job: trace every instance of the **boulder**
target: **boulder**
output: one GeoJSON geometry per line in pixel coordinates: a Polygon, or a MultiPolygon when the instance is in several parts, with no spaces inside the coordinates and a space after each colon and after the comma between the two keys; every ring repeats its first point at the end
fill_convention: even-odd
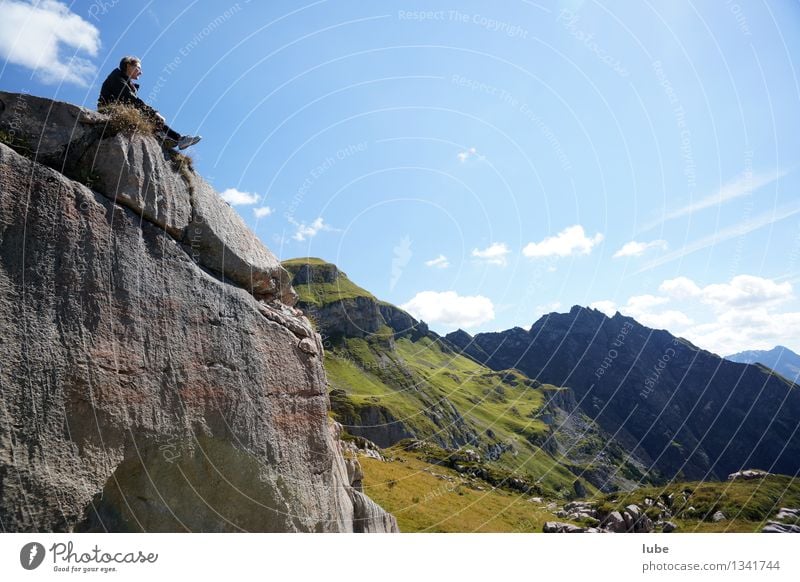
{"type": "Polygon", "coordinates": [[[727,518],[723,512],[721,511],[717,511],[713,514],[712,518],[712,522],[716,523],[719,522],[727,520],[727,518]]]}
{"type": "Polygon", "coordinates": [[[800,533],[800,525],[783,523],[776,521],[768,521],[762,530],[762,533],[800,533]]]}
{"type": "Polygon", "coordinates": [[[765,477],[769,475],[769,473],[765,471],[759,470],[742,470],[728,475],[727,479],[731,481],[739,479],[742,480],[747,480],[760,479],[765,477]]]}
{"type": "MultiPolygon", "coordinates": [[[[167,229],[98,193],[0,144],[0,336],[5,359],[0,371],[0,521],[9,532],[137,531],[270,531],[279,532],[396,531],[396,520],[356,489],[328,421],[327,384],[321,358],[310,356],[298,347],[310,329],[309,322],[278,303],[263,303],[245,286],[202,267],[167,229]]],[[[249,240],[242,222],[227,218],[225,240],[249,240]]],[[[205,212],[210,222],[217,220],[215,212],[205,212]]]]}
{"type": "Polygon", "coordinates": [[[582,533],[586,532],[586,529],[572,524],[561,522],[546,522],[543,527],[543,533],[582,533]]]}
{"type": "Polygon", "coordinates": [[[0,92],[0,140],[28,157],[86,185],[118,204],[128,207],[142,220],[155,224],[184,245],[188,254],[200,265],[232,281],[258,298],[267,301],[277,300],[291,307],[297,300],[289,276],[275,257],[247,227],[242,218],[191,168],[191,164],[185,156],[163,148],[153,136],[142,134],[128,135],[114,132],[108,124],[109,116],[70,104],[22,94],[0,92]]]}
{"type": "Polygon", "coordinates": [[[153,139],[143,136],[128,137],[121,133],[111,137],[97,140],[81,158],[80,162],[94,190],[101,192],[114,201],[131,209],[138,215],[162,228],[175,238],[181,240],[192,218],[191,187],[187,180],[176,167],[169,152],[160,147],[153,139]]]}
{"type": "Polygon", "coordinates": [[[95,134],[97,125],[105,122],[107,117],[91,110],[74,105],[22,93],[13,93],[0,91],[0,132],[3,136],[3,142],[39,162],[61,170],[69,154],[70,144],[83,142],[88,136],[95,134]]]}
{"type": "Polygon", "coordinates": [[[601,527],[608,531],[616,533],[622,533],[628,531],[628,527],[622,514],[618,511],[611,511],[601,522],[601,527]]]}
{"type": "Polygon", "coordinates": [[[675,531],[678,527],[676,523],[669,521],[667,521],[663,523],[662,528],[662,532],[665,533],[670,533],[675,531]]]}
{"type": "Polygon", "coordinates": [[[298,297],[292,288],[289,275],[276,258],[247,227],[242,218],[199,176],[192,174],[190,180],[192,205],[191,212],[191,223],[184,238],[184,243],[191,255],[199,257],[202,265],[225,276],[258,297],[275,298],[288,305],[294,305],[298,297]]]}

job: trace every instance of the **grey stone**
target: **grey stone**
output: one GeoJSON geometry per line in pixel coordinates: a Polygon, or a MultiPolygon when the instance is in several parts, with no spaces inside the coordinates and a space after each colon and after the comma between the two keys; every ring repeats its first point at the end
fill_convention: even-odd
{"type": "MultiPolygon", "coordinates": [[[[202,268],[169,233],[133,212],[0,144],[0,335],[4,358],[0,373],[0,521],[9,532],[88,531],[397,531],[395,519],[355,489],[329,419],[327,385],[321,358],[310,358],[299,352],[297,329],[309,329],[306,319],[278,310],[290,327],[264,315],[264,305],[247,290],[202,268]]],[[[242,222],[228,220],[229,229],[243,228],[242,222]]]]}
{"type": "Polygon", "coordinates": [[[294,305],[298,297],[292,288],[289,275],[276,258],[247,227],[242,218],[201,178],[194,173],[191,177],[192,220],[186,232],[184,242],[193,256],[199,256],[202,265],[227,277],[257,297],[276,298],[288,305],[294,305]]]}
{"type": "Polygon", "coordinates": [[[14,149],[72,178],[87,184],[110,199],[131,209],[141,218],[162,228],[173,237],[184,242],[191,257],[199,264],[229,279],[258,298],[269,301],[277,300],[292,307],[297,301],[289,276],[274,256],[248,228],[240,216],[199,176],[187,166],[181,167],[176,153],[164,150],[153,136],[114,134],[107,125],[108,116],[70,104],[22,94],[0,92],[0,131],[14,149]]]}
{"type": "Polygon", "coordinates": [[[82,161],[91,177],[93,188],[120,204],[126,206],[145,219],[163,228],[174,237],[181,240],[192,218],[191,189],[188,179],[176,169],[169,153],[159,146],[152,138],[144,136],[129,137],[121,134],[99,140],[84,154],[82,161]]]}
{"type": "Polygon", "coordinates": [[[678,527],[676,523],[669,521],[667,521],[663,523],[662,528],[662,532],[665,533],[670,533],[675,531],[678,527]]]}
{"type": "Polygon", "coordinates": [[[622,533],[628,530],[628,527],[622,515],[619,511],[611,511],[601,522],[602,528],[615,533],[622,533]]]}
{"type": "Polygon", "coordinates": [[[727,518],[723,512],[719,511],[718,511],[714,513],[712,517],[712,521],[716,523],[719,522],[727,520],[727,518]]]}
{"type": "Polygon", "coordinates": [[[727,479],[732,481],[738,479],[743,480],[747,480],[760,479],[765,477],[769,475],[769,473],[765,471],[759,470],[743,470],[728,475],[727,479]]]}
{"type": "Polygon", "coordinates": [[[768,521],[762,530],[762,533],[800,533],[800,525],[792,524],[788,524],[776,521],[768,521]]]}
{"type": "Polygon", "coordinates": [[[582,533],[586,532],[586,529],[572,524],[561,522],[546,522],[543,527],[543,533],[582,533]]]}
{"type": "Polygon", "coordinates": [[[55,165],[60,170],[71,143],[82,141],[88,134],[94,133],[96,125],[104,122],[108,118],[98,113],[72,104],[52,100],[22,93],[11,93],[0,90],[0,130],[15,148],[46,165],[55,165]]]}

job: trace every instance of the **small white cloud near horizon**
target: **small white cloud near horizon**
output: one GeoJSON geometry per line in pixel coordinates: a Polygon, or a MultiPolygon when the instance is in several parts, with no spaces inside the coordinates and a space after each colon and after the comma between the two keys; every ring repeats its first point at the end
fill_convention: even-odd
{"type": "Polygon", "coordinates": [[[449,267],[449,261],[445,255],[441,254],[434,259],[424,262],[425,266],[434,268],[445,269],[449,267]]]}
{"type": "Polygon", "coordinates": [[[224,200],[233,206],[240,205],[250,205],[255,204],[259,201],[259,197],[257,194],[241,191],[235,188],[228,188],[220,194],[223,200],[224,200]]]}
{"type": "Polygon", "coordinates": [[[509,247],[504,243],[493,243],[488,247],[481,250],[476,248],[471,251],[471,256],[479,261],[494,265],[503,266],[507,266],[507,256],[510,252],[509,247]]]}
{"type": "Polygon", "coordinates": [[[582,225],[574,225],[566,228],[554,236],[547,237],[538,243],[531,242],[524,247],[523,255],[530,258],[553,257],[564,257],[574,255],[588,255],[594,247],[604,239],[603,233],[597,233],[592,237],[587,237],[582,225]]]}
{"type": "Polygon", "coordinates": [[[292,222],[298,228],[292,238],[297,241],[301,241],[301,242],[314,237],[321,231],[330,231],[334,229],[325,224],[323,218],[319,217],[309,225],[305,223],[300,223],[292,222]]]}
{"type": "Polygon", "coordinates": [[[52,0],[45,0],[35,3],[20,2],[15,0],[7,0],[2,3],[3,16],[0,20],[0,56],[9,62],[32,70],[40,81],[47,84],[70,83],[84,87],[88,87],[96,74],[97,68],[90,60],[73,54],[80,52],[95,58],[100,50],[100,32],[96,27],[71,10],[66,4],[52,0]]]}
{"type": "Polygon", "coordinates": [[[256,217],[259,218],[267,217],[273,213],[273,209],[268,206],[262,206],[264,207],[259,207],[252,209],[256,217]]]}
{"type": "Polygon", "coordinates": [[[558,312],[561,308],[563,304],[559,301],[556,301],[545,304],[535,306],[534,312],[538,314],[548,314],[554,312],[558,312]]]}
{"type": "Polygon", "coordinates": [[[791,282],[777,283],[771,279],[750,275],[742,274],[734,277],[727,283],[711,284],[701,288],[693,281],[685,276],[663,281],[658,290],[672,297],[683,299],[694,298],[721,311],[739,308],[768,307],[787,301],[794,298],[791,282]]]}
{"type": "Polygon", "coordinates": [[[424,291],[416,294],[412,299],[400,306],[413,316],[430,324],[440,324],[450,329],[462,328],[463,329],[472,328],[494,319],[495,315],[494,305],[490,299],[481,295],[471,296],[461,296],[453,291],[440,292],[430,291],[424,291]]]}
{"type": "Polygon", "coordinates": [[[652,241],[648,242],[630,241],[626,243],[618,250],[614,253],[613,258],[632,257],[638,257],[645,253],[647,250],[657,248],[663,250],[668,250],[668,242],[662,239],[652,241]]]}
{"type": "Polygon", "coordinates": [[[589,305],[590,308],[595,309],[600,311],[609,317],[611,317],[616,314],[617,308],[616,303],[610,300],[602,300],[598,301],[592,302],[589,305]]]}

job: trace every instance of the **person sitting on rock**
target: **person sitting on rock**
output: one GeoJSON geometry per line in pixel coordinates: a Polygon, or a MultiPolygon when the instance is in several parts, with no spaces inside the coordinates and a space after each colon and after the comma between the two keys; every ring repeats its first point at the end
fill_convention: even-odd
{"type": "Polygon", "coordinates": [[[110,73],[103,83],[98,101],[98,110],[101,110],[104,106],[119,103],[130,105],[138,109],[155,122],[162,141],[166,139],[175,142],[178,148],[185,149],[201,140],[201,136],[182,135],[174,131],[167,125],[164,117],[153,108],[146,104],[137,94],[139,84],[134,82],[142,73],[141,62],[139,58],[131,56],[126,56],[121,59],[119,67],[110,73]]]}

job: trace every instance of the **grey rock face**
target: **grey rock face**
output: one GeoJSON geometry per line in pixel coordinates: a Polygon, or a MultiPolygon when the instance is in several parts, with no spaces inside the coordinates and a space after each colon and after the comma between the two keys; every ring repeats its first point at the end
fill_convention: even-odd
{"type": "Polygon", "coordinates": [[[119,134],[112,137],[97,140],[80,159],[91,178],[92,187],[118,203],[131,209],[145,219],[167,230],[173,237],[181,239],[192,218],[191,189],[187,181],[174,168],[167,153],[150,139],[142,137],[129,137],[119,134]]]}
{"type": "Polygon", "coordinates": [[[288,274],[276,258],[247,227],[243,220],[204,180],[185,165],[180,170],[181,159],[163,149],[152,136],[114,134],[108,125],[108,116],[69,104],[20,94],[0,92],[0,128],[7,143],[27,156],[91,187],[116,202],[131,209],[144,220],[154,223],[182,242],[196,262],[229,279],[263,300],[275,299],[293,306],[297,299],[288,274]]]}
{"type": "Polygon", "coordinates": [[[25,94],[0,91],[0,130],[12,144],[40,162],[60,170],[67,156],[70,143],[80,143],[88,135],[94,133],[97,124],[101,124],[106,117],[100,114],[74,105],[25,94]]]}
{"type": "MultiPolygon", "coordinates": [[[[230,283],[235,277],[220,277],[204,267],[204,256],[194,257],[164,227],[69,179],[0,145],[0,338],[5,359],[0,371],[0,522],[6,531],[397,531],[395,519],[351,487],[344,459],[327,417],[329,406],[322,360],[299,346],[307,338],[321,351],[321,343],[304,318],[278,302],[264,303],[247,289],[230,283]]],[[[231,219],[225,228],[238,229],[243,225],[231,219]]]]}
{"type": "Polygon", "coordinates": [[[295,305],[297,297],[291,286],[290,277],[275,257],[246,226],[241,218],[206,182],[196,175],[191,176],[192,204],[192,223],[184,241],[190,248],[190,252],[202,256],[204,266],[224,275],[260,297],[276,297],[288,305],[295,305]]]}

